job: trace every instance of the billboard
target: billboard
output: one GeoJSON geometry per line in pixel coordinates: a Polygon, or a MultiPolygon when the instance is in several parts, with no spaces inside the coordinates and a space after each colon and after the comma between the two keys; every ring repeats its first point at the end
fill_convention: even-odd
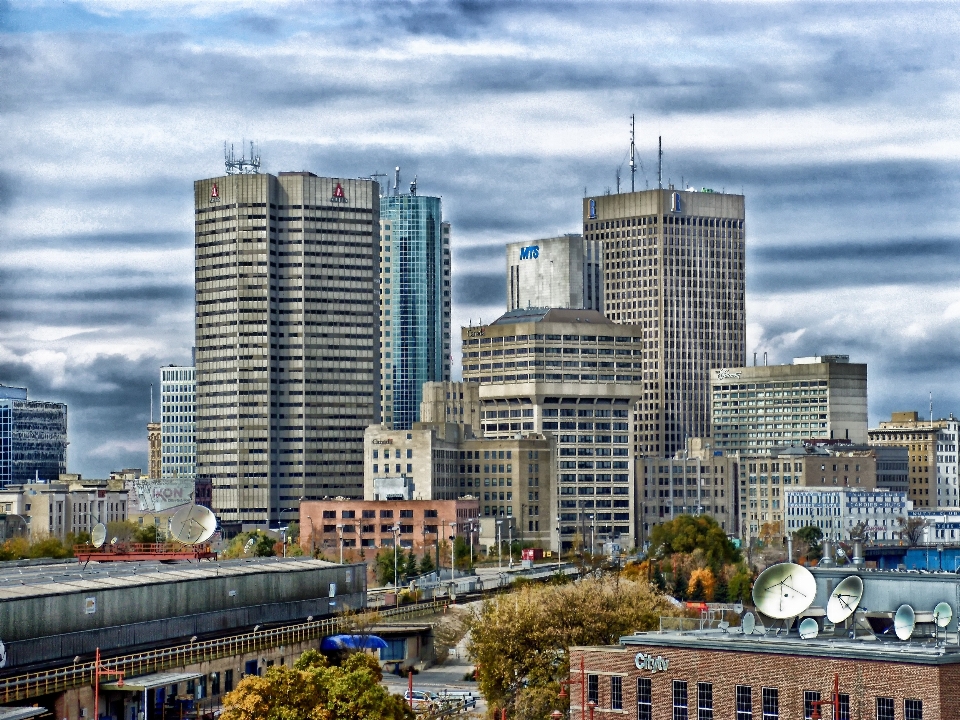
{"type": "Polygon", "coordinates": [[[192,502],[194,498],[195,486],[192,480],[179,479],[159,480],[142,479],[133,481],[133,487],[141,513],[158,513],[173,509],[192,502]]]}

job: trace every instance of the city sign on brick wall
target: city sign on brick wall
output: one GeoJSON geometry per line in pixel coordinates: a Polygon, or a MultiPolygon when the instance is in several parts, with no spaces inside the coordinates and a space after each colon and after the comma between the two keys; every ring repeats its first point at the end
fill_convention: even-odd
{"type": "Polygon", "coordinates": [[[661,671],[667,671],[670,663],[669,659],[659,656],[654,656],[640,652],[635,656],[635,664],[638,670],[646,670],[655,673],[661,671]]]}

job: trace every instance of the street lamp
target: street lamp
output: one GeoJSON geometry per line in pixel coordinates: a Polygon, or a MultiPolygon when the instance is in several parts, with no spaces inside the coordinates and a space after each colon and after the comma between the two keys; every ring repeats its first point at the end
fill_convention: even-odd
{"type": "Polygon", "coordinates": [[[344,525],[341,523],[336,525],[339,537],[340,565],[344,564],[344,559],[343,554],[344,544],[343,535],[344,529],[344,525]]]}
{"type": "Polygon", "coordinates": [[[470,522],[469,529],[470,557],[470,569],[472,570],[474,565],[473,558],[473,541],[474,525],[472,521],[470,522]]]}
{"type": "Polygon", "coordinates": [[[451,584],[455,577],[455,539],[456,537],[455,530],[457,523],[452,520],[449,524],[451,531],[450,539],[451,543],[451,584]]]}
{"type": "Polygon", "coordinates": [[[400,529],[399,525],[395,525],[390,528],[394,535],[394,550],[395,548],[394,568],[395,605],[398,607],[399,603],[398,567],[398,555],[399,535],[400,529]]]}
{"type": "Polygon", "coordinates": [[[509,543],[509,552],[508,569],[512,569],[512,562],[513,558],[512,553],[512,526],[513,528],[512,517],[510,523],[508,523],[509,543]]]}
{"type": "Polygon", "coordinates": [[[502,520],[497,520],[496,523],[497,552],[498,556],[498,574],[501,570],[501,528],[502,520]]]}

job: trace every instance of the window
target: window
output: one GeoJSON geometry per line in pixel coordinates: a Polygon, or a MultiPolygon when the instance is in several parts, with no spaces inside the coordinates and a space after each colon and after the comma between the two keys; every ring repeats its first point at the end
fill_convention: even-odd
{"type": "Polygon", "coordinates": [[[762,690],[762,714],[763,720],[779,720],[779,694],[777,688],[772,688],[764,687],[762,690]]]}
{"type": "Polygon", "coordinates": [[[841,694],[839,696],[839,704],[837,720],[851,720],[850,705],[850,698],[849,694],[841,694]]]}
{"type": "Polygon", "coordinates": [[[885,697],[876,697],[876,716],[877,720],[894,720],[894,699],[885,697]]]}
{"type": "Polygon", "coordinates": [[[706,683],[700,682],[697,686],[698,693],[697,720],[713,720],[713,706],[712,683],[706,683]]]}
{"type": "Polygon", "coordinates": [[[610,682],[611,682],[610,691],[610,697],[611,709],[616,710],[623,710],[622,689],[622,676],[612,676],[610,682]]]}
{"type": "MultiPolygon", "coordinates": [[[[820,701],[820,693],[817,691],[808,691],[804,691],[804,719],[809,720],[812,716],[814,707],[813,703],[820,701]]],[[[890,719],[892,720],[892,714],[890,719]]]]}
{"type": "Polygon", "coordinates": [[[752,720],[752,687],[748,686],[736,685],[736,720],[752,720]]]}
{"type": "Polygon", "coordinates": [[[648,678],[637,678],[637,720],[652,720],[652,699],[651,680],[648,678]]]}
{"type": "Polygon", "coordinates": [[[904,699],[904,720],[922,720],[922,700],[916,699],[904,699]]]}
{"type": "Polygon", "coordinates": [[[673,680],[672,686],[673,700],[673,720],[688,720],[688,715],[687,681],[673,680]]]}
{"type": "Polygon", "coordinates": [[[227,693],[231,692],[234,688],[234,684],[233,682],[234,678],[233,669],[226,669],[224,675],[224,692],[227,693]]]}
{"type": "Polygon", "coordinates": [[[599,675],[592,674],[587,676],[588,694],[588,702],[593,702],[598,705],[599,701],[599,675]]]}

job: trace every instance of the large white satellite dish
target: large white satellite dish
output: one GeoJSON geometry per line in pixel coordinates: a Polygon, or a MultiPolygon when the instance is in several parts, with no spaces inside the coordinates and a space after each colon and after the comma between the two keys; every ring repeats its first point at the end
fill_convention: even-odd
{"type": "Polygon", "coordinates": [[[216,530],[216,518],[213,512],[204,506],[191,504],[185,506],[176,512],[170,522],[170,530],[173,537],[180,542],[190,545],[204,542],[210,538],[216,530]]]}
{"type": "Polygon", "coordinates": [[[908,604],[902,604],[895,613],[894,622],[894,629],[898,638],[905,641],[911,637],[915,627],[916,617],[913,608],[908,604]]]}
{"type": "Polygon", "coordinates": [[[953,612],[951,606],[946,602],[940,602],[934,607],[933,614],[936,625],[940,628],[944,628],[948,626],[953,616],[953,612]]]}
{"type": "Polygon", "coordinates": [[[99,548],[103,546],[106,540],[107,534],[107,527],[102,523],[97,523],[93,528],[91,532],[91,543],[95,548],[99,548]]]}
{"type": "Polygon", "coordinates": [[[741,627],[743,634],[753,634],[756,626],[756,620],[755,615],[751,612],[746,612],[743,616],[741,622],[741,627]]]}
{"type": "Polygon", "coordinates": [[[832,623],[838,623],[842,622],[852,615],[861,600],[863,593],[863,581],[858,575],[849,575],[838,584],[829,597],[826,610],[827,619],[832,623]]]}
{"type": "Polygon", "coordinates": [[[808,617],[803,620],[800,624],[799,631],[800,637],[803,639],[813,639],[817,637],[819,632],[819,626],[816,619],[808,617]]]}
{"type": "Polygon", "coordinates": [[[816,580],[810,571],[804,567],[793,563],[780,563],[769,567],[760,574],[754,584],[752,595],[756,608],[766,616],[776,619],[784,619],[796,617],[812,604],[816,593],[816,580]]]}

